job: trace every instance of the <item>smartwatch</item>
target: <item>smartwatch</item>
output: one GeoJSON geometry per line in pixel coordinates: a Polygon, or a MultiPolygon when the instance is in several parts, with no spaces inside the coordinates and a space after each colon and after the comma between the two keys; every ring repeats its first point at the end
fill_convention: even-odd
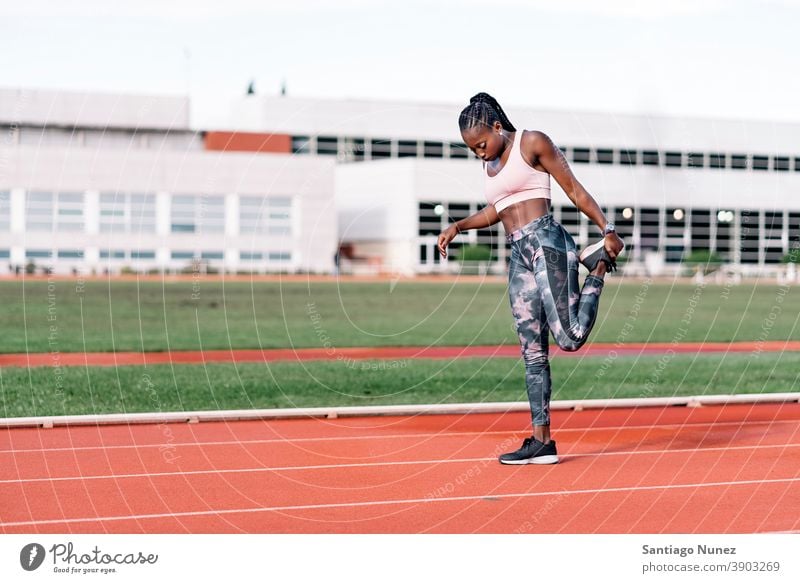
{"type": "Polygon", "coordinates": [[[603,236],[605,236],[609,234],[610,233],[616,233],[615,225],[613,223],[609,222],[608,222],[603,230],[603,236]]]}

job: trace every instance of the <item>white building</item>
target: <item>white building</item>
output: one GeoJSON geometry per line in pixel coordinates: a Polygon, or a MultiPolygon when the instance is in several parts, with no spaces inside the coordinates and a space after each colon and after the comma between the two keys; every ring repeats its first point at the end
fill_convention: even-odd
{"type": "MultiPolygon", "coordinates": [[[[630,265],[675,265],[694,251],[713,253],[745,270],[757,271],[781,260],[800,239],[800,124],[532,110],[503,104],[515,127],[545,131],[563,149],[575,174],[615,223],[626,242],[630,265]]],[[[468,215],[484,205],[481,164],[461,144],[456,118],[464,104],[432,104],[346,100],[339,101],[252,96],[234,105],[230,124],[236,129],[289,135],[297,158],[331,157],[337,159],[336,188],[340,241],[353,244],[356,255],[376,257],[388,271],[415,272],[444,269],[435,250],[436,236],[448,222],[468,215]]],[[[553,180],[553,212],[582,245],[595,238],[596,233],[553,180]]],[[[449,259],[457,259],[457,248],[465,242],[489,244],[500,268],[507,253],[501,226],[460,236],[449,259]]]]}
{"type": "MultiPolygon", "coordinates": [[[[484,205],[482,166],[461,143],[456,120],[463,105],[249,96],[234,104],[230,124],[224,131],[191,129],[186,98],[0,90],[0,271],[22,267],[31,262],[61,271],[180,270],[199,266],[228,271],[332,272],[336,250],[340,248],[344,267],[405,273],[455,269],[460,248],[467,242],[489,246],[497,272],[503,270],[508,251],[501,225],[459,236],[446,263],[435,250],[436,235],[450,222],[471,214],[484,205]]],[[[543,130],[563,149],[577,177],[604,209],[626,241],[629,267],[676,267],[693,252],[713,253],[744,270],[759,271],[781,261],[800,240],[800,124],[543,111],[503,105],[516,127],[543,130]]],[[[582,245],[598,236],[553,180],[553,212],[582,245]]]]}
{"type": "Polygon", "coordinates": [[[0,89],[0,271],[36,264],[61,272],[118,272],[126,267],[139,271],[195,269],[238,271],[331,272],[337,241],[333,192],[335,162],[327,158],[292,156],[288,151],[265,155],[260,152],[274,150],[274,140],[259,148],[237,147],[237,134],[214,132],[200,133],[190,130],[188,99],[176,97],[146,97],[0,89]]]}

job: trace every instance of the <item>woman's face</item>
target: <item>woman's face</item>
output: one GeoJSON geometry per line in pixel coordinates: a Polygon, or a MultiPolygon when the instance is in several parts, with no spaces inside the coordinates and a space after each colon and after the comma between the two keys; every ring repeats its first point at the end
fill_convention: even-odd
{"type": "Polygon", "coordinates": [[[496,159],[503,151],[505,145],[505,141],[501,133],[502,129],[500,122],[495,122],[491,128],[483,125],[475,126],[462,132],[462,138],[464,142],[473,152],[479,158],[485,161],[491,161],[496,159]]]}

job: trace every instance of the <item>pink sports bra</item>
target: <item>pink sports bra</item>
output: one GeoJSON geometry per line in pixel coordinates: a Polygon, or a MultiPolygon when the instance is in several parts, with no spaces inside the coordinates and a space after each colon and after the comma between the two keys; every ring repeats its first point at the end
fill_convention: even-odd
{"type": "Polygon", "coordinates": [[[513,145],[505,164],[495,176],[489,176],[487,168],[485,183],[485,193],[488,203],[494,205],[498,213],[504,209],[518,202],[536,198],[551,198],[550,185],[550,174],[532,168],[524,159],[521,153],[520,144],[523,131],[519,130],[515,132],[513,145]]]}

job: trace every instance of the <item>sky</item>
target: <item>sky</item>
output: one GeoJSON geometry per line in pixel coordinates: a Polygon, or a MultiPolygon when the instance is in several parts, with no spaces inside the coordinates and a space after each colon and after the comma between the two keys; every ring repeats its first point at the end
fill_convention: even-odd
{"type": "Polygon", "coordinates": [[[599,111],[787,121],[800,121],[800,75],[796,74],[800,50],[800,0],[673,0],[666,2],[615,0],[509,0],[475,1],[411,0],[389,2],[364,0],[223,0],[115,0],[5,0],[0,9],[0,86],[145,94],[183,94],[192,99],[192,125],[198,129],[225,127],[231,101],[243,95],[252,79],[259,94],[278,94],[284,82],[289,95],[308,97],[385,99],[465,105],[474,93],[487,90],[504,105],[574,111],[599,111]]]}

